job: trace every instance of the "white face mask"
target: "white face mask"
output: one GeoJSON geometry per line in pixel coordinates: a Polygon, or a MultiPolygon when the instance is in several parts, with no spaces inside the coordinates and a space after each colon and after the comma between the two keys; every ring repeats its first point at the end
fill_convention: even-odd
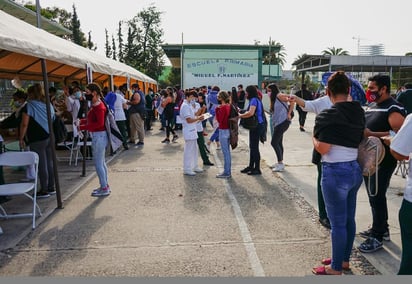
{"type": "Polygon", "coordinates": [[[79,91],[78,91],[74,93],[74,95],[76,99],[80,99],[82,95],[83,94],[79,91]]]}

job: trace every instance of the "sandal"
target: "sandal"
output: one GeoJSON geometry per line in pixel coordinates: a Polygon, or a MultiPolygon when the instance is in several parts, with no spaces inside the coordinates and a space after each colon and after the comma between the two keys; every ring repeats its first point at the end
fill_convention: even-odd
{"type": "MultiPolygon", "coordinates": [[[[326,265],[330,265],[332,261],[332,258],[324,258],[326,259],[322,259],[321,264],[326,265]]],[[[346,267],[342,266],[342,270],[348,271],[352,269],[350,267],[346,267]]]]}
{"type": "Polygon", "coordinates": [[[317,266],[319,267],[315,267],[312,269],[312,273],[316,275],[342,275],[340,274],[335,274],[327,273],[326,266],[317,266]]]}

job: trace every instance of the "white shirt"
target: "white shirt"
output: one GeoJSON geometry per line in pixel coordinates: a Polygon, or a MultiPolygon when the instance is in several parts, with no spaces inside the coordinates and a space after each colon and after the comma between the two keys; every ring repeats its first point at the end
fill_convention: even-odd
{"type": "Polygon", "coordinates": [[[412,114],[409,114],[406,118],[401,128],[397,133],[393,139],[390,146],[391,149],[404,156],[409,156],[409,169],[406,186],[404,193],[404,199],[408,201],[408,202],[412,202],[412,145],[411,141],[412,133],[412,114]]]}
{"type": "Polygon", "coordinates": [[[114,116],[116,121],[122,121],[126,120],[125,112],[124,111],[123,104],[127,102],[127,101],[123,96],[122,94],[116,93],[116,100],[114,104],[114,116]]]}
{"type": "Polygon", "coordinates": [[[180,115],[182,122],[182,128],[183,136],[185,140],[196,140],[198,136],[197,133],[196,124],[197,122],[192,123],[188,123],[186,119],[187,118],[195,118],[194,109],[186,99],[185,99],[182,104],[180,110],[180,115]]]}
{"type": "Polygon", "coordinates": [[[303,109],[305,111],[314,113],[317,115],[322,111],[325,109],[329,109],[333,105],[329,97],[330,96],[323,96],[323,97],[313,100],[305,100],[305,107],[301,109],[303,109]]]}

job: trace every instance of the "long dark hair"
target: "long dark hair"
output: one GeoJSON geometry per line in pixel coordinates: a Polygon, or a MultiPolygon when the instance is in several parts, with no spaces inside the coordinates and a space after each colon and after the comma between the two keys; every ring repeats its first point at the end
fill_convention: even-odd
{"type": "Polygon", "coordinates": [[[272,83],[267,86],[268,90],[269,88],[271,93],[270,96],[270,112],[273,113],[274,109],[274,104],[276,100],[277,95],[281,92],[280,91],[277,85],[273,83],[272,83]]]}
{"type": "Polygon", "coordinates": [[[253,98],[258,98],[258,94],[257,89],[255,85],[250,85],[246,87],[247,98],[249,101],[253,98]]]}

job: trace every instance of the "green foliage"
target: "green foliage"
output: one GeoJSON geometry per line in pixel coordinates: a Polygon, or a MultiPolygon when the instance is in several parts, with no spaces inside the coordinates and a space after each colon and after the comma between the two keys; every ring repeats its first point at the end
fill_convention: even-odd
{"type": "Polygon", "coordinates": [[[349,55],[349,52],[345,50],[341,49],[343,48],[328,47],[327,49],[322,51],[322,55],[349,55]]]}

